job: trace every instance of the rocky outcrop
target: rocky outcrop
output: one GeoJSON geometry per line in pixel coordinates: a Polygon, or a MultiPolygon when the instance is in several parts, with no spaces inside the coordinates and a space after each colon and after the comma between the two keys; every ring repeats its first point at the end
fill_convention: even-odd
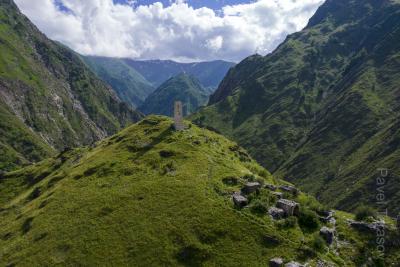
{"type": "Polygon", "coordinates": [[[335,230],[330,228],[328,228],[324,226],[320,230],[320,236],[322,236],[329,246],[330,245],[333,243],[335,235],[335,230]]]}
{"type": "Polygon", "coordinates": [[[299,213],[299,209],[300,207],[298,203],[294,201],[286,199],[282,199],[278,200],[276,207],[281,209],[284,210],[286,216],[291,216],[300,214],[299,213]]]}
{"type": "Polygon", "coordinates": [[[268,213],[273,219],[278,220],[284,218],[285,214],[285,211],[282,209],[274,207],[271,207],[268,211],[268,213]]]}
{"type": "Polygon", "coordinates": [[[282,258],[274,258],[270,260],[269,263],[269,267],[279,267],[283,266],[283,262],[282,258]]]}
{"type": "Polygon", "coordinates": [[[232,197],[232,199],[236,207],[241,208],[245,207],[248,203],[248,199],[244,196],[242,196],[239,192],[235,192],[232,197]]]}
{"type": "Polygon", "coordinates": [[[249,194],[253,193],[257,191],[262,187],[260,183],[258,182],[248,182],[241,190],[242,193],[245,194],[249,194]]]}

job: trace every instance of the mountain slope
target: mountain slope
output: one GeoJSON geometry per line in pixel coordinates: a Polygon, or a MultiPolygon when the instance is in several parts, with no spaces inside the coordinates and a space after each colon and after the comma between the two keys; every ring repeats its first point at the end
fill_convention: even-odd
{"type": "Polygon", "coordinates": [[[0,143],[1,151],[6,154],[0,164],[5,170],[12,169],[24,162],[36,161],[66,147],[88,144],[115,132],[132,121],[137,121],[141,116],[119,100],[112,90],[101,81],[91,72],[74,52],[48,39],[24,16],[20,13],[13,1],[9,0],[0,0],[0,105],[1,117],[7,119],[0,122],[1,129],[0,143]]]}
{"type": "Polygon", "coordinates": [[[291,36],[271,54],[264,57],[254,56],[246,59],[229,72],[214,95],[210,99],[210,105],[192,118],[197,123],[215,128],[239,142],[261,163],[277,175],[297,184],[308,192],[312,192],[325,203],[332,203],[337,207],[351,210],[363,202],[375,205],[377,188],[375,177],[379,175],[378,168],[389,168],[391,178],[386,185],[385,197],[389,200],[387,207],[392,215],[400,211],[399,153],[399,134],[397,130],[399,116],[400,48],[400,1],[360,1],[328,0],[322,5],[304,30],[291,36]]]}
{"type": "Polygon", "coordinates": [[[180,73],[185,72],[194,76],[200,81],[203,86],[211,88],[215,90],[229,69],[235,65],[234,63],[220,60],[207,62],[191,63],[180,63],[168,60],[159,60],[137,61],[129,59],[125,59],[125,63],[132,67],[149,81],[156,87],[158,87],[167,80],[174,76],[178,75],[180,73]]]}
{"type": "Polygon", "coordinates": [[[195,111],[201,106],[207,104],[208,96],[210,92],[203,88],[198,79],[185,73],[182,73],[171,78],[165,82],[151,94],[148,97],[144,103],[139,109],[146,114],[156,114],[169,116],[173,116],[174,101],[180,101],[183,103],[184,113],[185,115],[190,114],[195,111]]]}
{"type": "MultiPolygon", "coordinates": [[[[267,189],[261,189],[259,194],[252,194],[249,208],[239,209],[232,208],[231,192],[239,190],[246,181],[254,179],[261,182],[278,183],[268,172],[259,166],[236,144],[215,133],[188,124],[188,130],[175,132],[170,118],[152,116],[98,143],[94,147],[67,151],[40,163],[6,175],[0,179],[0,246],[2,250],[0,265],[32,266],[43,265],[73,265],[96,266],[112,265],[125,266],[267,266],[269,259],[279,256],[287,261],[294,260],[307,261],[314,267],[317,259],[335,263],[339,266],[362,266],[366,261],[391,265],[399,256],[398,249],[387,246],[386,257],[381,260],[376,259],[375,242],[368,243],[370,236],[352,231],[344,220],[351,215],[338,213],[337,230],[342,244],[328,251],[322,243],[317,250],[312,246],[319,228],[305,230],[294,220],[273,221],[265,212],[257,213],[257,202],[272,205],[274,200],[267,189]]],[[[302,213],[312,214],[319,207],[317,202],[303,194],[294,197],[302,206],[302,213]]]]}
{"type": "Polygon", "coordinates": [[[155,89],[142,75],[129,66],[121,59],[90,56],[82,56],[84,60],[93,71],[103,80],[113,87],[113,88],[121,99],[126,102],[132,104],[132,106],[137,107],[141,105],[149,94],[153,92],[155,89]]]}

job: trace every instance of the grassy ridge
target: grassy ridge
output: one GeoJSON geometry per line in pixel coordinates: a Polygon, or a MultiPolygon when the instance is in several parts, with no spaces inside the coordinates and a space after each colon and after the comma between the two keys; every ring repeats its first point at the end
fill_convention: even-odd
{"type": "MultiPolygon", "coordinates": [[[[263,182],[280,183],[254,161],[234,143],[212,132],[188,124],[189,129],[177,133],[171,128],[172,122],[169,118],[152,116],[110,138],[101,141],[94,147],[68,151],[40,163],[6,175],[0,181],[0,246],[2,250],[0,265],[15,264],[19,266],[46,265],[83,265],[87,266],[124,265],[147,266],[266,266],[270,258],[281,255],[286,261],[293,260],[308,261],[315,264],[317,257],[341,266],[358,266],[369,258],[378,262],[374,250],[374,243],[368,243],[369,237],[352,231],[344,220],[351,215],[340,213],[338,223],[343,244],[337,248],[338,256],[324,246],[318,249],[313,248],[318,229],[305,229],[295,222],[285,227],[285,221],[274,222],[264,213],[256,213],[253,208],[238,210],[234,208],[230,198],[232,192],[238,190],[249,179],[256,179],[263,182]]],[[[308,213],[321,207],[317,202],[301,193],[296,199],[308,213]]],[[[260,194],[252,196],[250,206],[254,206],[270,194],[268,190],[262,189],[260,194]]],[[[396,249],[386,256],[386,263],[396,262],[396,249]]]]}

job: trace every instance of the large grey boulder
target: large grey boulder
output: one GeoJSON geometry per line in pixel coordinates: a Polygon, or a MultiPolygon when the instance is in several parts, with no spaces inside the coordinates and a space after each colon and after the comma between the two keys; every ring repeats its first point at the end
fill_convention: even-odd
{"type": "Polygon", "coordinates": [[[247,194],[249,194],[255,192],[261,188],[263,186],[258,182],[249,182],[241,189],[242,193],[247,194]]]}
{"type": "Polygon", "coordinates": [[[281,209],[285,211],[286,216],[289,216],[298,215],[300,207],[298,203],[294,201],[286,199],[282,199],[278,200],[276,207],[281,209]]]}
{"type": "Polygon", "coordinates": [[[281,219],[285,217],[285,211],[282,209],[277,208],[275,207],[271,207],[270,209],[269,207],[268,213],[273,219],[277,220],[281,219]]]}
{"type": "Polygon", "coordinates": [[[240,208],[241,208],[245,207],[248,203],[248,199],[240,194],[241,193],[235,192],[232,197],[232,199],[235,205],[236,206],[240,208]]]}
{"type": "Polygon", "coordinates": [[[272,267],[279,267],[283,266],[283,260],[280,258],[274,258],[269,261],[269,266],[272,267]]]}
{"type": "Polygon", "coordinates": [[[334,240],[335,230],[330,228],[328,228],[324,226],[320,230],[320,234],[324,240],[328,243],[326,244],[330,245],[332,244],[334,240]]]}

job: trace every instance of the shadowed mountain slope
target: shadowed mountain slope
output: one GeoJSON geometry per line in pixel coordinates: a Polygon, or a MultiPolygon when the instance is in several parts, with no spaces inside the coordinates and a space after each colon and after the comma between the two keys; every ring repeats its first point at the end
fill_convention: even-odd
{"type": "Polygon", "coordinates": [[[0,0],[0,133],[0,166],[2,170],[9,170],[26,163],[39,160],[52,154],[56,150],[62,150],[66,147],[70,147],[87,144],[114,133],[126,125],[141,118],[141,114],[129,108],[125,103],[121,102],[112,90],[92,73],[75,53],[63,46],[48,39],[22,14],[11,0],[0,0]]]}
{"type": "Polygon", "coordinates": [[[262,164],[278,176],[293,182],[306,191],[314,194],[324,203],[332,203],[337,207],[350,210],[365,202],[377,208],[376,203],[377,185],[375,179],[379,174],[378,168],[389,168],[389,175],[384,188],[388,211],[393,215],[400,211],[400,164],[399,143],[400,63],[400,1],[378,0],[361,1],[327,0],[320,8],[303,31],[291,35],[272,53],[264,57],[258,55],[247,58],[230,71],[210,100],[210,105],[192,117],[196,123],[212,127],[231,137],[247,149],[262,164]]]}
{"type": "Polygon", "coordinates": [[[181,73],[171,78],[165,82],[151,94],[147,98],[143,105],[138,109],[146,114],[156,114],[169,116],[173,116],[174,101],[181,101],[183,104],[184,114],[187,115],[197,110],[199,107],[207,104],[208,98],[211,92],[204,88],[200,83],[198,79],[191,75],[185,73],[181,73]]]}

